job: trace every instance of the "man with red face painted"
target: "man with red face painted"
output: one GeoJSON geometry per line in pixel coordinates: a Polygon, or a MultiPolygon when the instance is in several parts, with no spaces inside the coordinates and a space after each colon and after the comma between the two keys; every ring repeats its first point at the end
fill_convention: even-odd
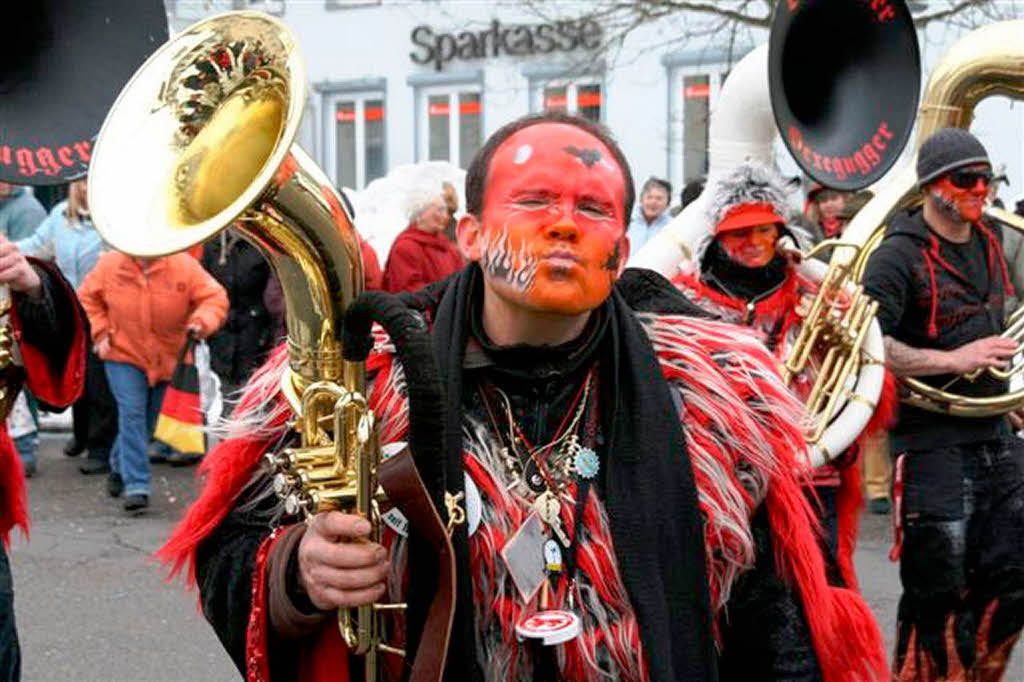
{"type": "MultiPolygon", "coordinates": [[[[1011,433],[1011,422],[1019,429],[1019,416],[959,417],[933,413],[903,403],[890,438],[896,462],[895,505],[897,544],[892,555],[900,557],[903,592],[899,605],[896,668],[900,680],[1000,680],[1024,619],[1024,442],[1011,433]]],[[[993,172],[985,149],[967,130],[943,128],[923,143],[916,166],[924,204],[897,214],[867,266],[864,288],[880,303],[878,318],[885,336],[887,365],[898,376],[911,376],[958,393],[982,396],[1006,393],[1006,383],[985,373],[972,383],[959,376],[973,370],[1002,366],[1019,350],[1014,342],[999,337],[1004,328],[1004,298],[1013,293],[997,227],[986,222],[982,210],[993,172]]]]}
{"type": "MultiPolygon", "coordinates": [[[[714,228],[673,281],[689,299],[719,319],[751,328],[780,361],[785,361],[799,331],[801,301],[816,294],[817,284],[803,276],[778,247],[780,239],[788,238],[803,250],[810,246],[811,237],[795,225],[788,225],[785,182],[771,168],[745,163],[715,186],[707,214],[714,228]]],[[[852,587],[856,585],[853,558],[861,494],[859,480],[855,448],[813,471],[813,490],[807,493],[819,515],[831,582],[852,587]]],[[[798,398],[807,400],[816,378],[813,362],[804,372],[793,378],[791,386],[798,398]]],[[[878,429],[874,422],[868,429],[878,429]]]]}
{"type": "MultiPolygon", "coordinates": [[[[887,675],[877,626],[858,594],[828,585],[808,506],[796,478],[801,405],[782,383],[772,355],[746,330],[709,320],[667,281],[649,270],[623,270],[628,253],[625,229],[635,195],[627,161],[604,127],[581,118],[546,113],[517,120],[500,129],[486,142],[467,171],[467,213],[458,224],[459,246],[472,262],[465,269],[402,300],[428,330],[447,398],[448,424],[437,461],[417,463],[436,498],[464,504],[465,519],[441,506],[438,513],[452,524],[457,600],[445,680],[881,680],[887,675]]],[[[402,637],[409,655],[444,655],[443,651],[416,651],[435,584],[437,557],[415,528],[388,521],[381,546],[364,540],[369,526],[362,518],[335,512],[316,515],[305,524],[283,511],[258,463],[261,454],[291,442],[289,411],[277,391],[285,357],[280,353],[250,385],[250,393],[234,413],[238,430],[262,426],[226,443],[204,460],[210,483],[161,553],[169,562],[194,568],[205,614],[248,679],[355,680],[358,663],[341,645],[333,610],[381,600],[410,602],[402,637]]],[[[390,339],[380,332],[367,362],[382,444],[404,441],[410,429],[409,378],[390,339]]],[[[401,663],[386,655],[391,671],[401,674],[401,663]]]]}

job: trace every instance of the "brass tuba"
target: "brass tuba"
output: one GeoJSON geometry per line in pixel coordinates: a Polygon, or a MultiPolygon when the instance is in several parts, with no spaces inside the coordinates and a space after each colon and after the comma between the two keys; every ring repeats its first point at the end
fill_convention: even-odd
{"type": "MultiPolygon", "coordinates": [[[[892,166],[911,131],[916,106],[920,68],[918,46],[909,12],[902,2],[885,3],[892,15],[881,21],[873,3],[856,0],[810,0],[798,3],[777,3],[769,43],[753,50],[732,69],[712,110],[709,129],[709,171],[705,192],[631,257],[630,265],[651,268],[671,277],[710,231],[707,208],[712,187],[744,161],[770,164],[777,131],[809,174],[830,186],[864,187],[892,166]],[[864,98],[864,83],[886,82],[889,91],[886,97],[864,98]],[[879,120],[885,120],[886,149],[862,150],[879,132],[879,120]],[[833,36],[854,32],[860,39],[836,44],[833,36]],[[864,107],[871,107],[877,117],[872,124],[863,120],[864,107]]],[[[803,311],[799,334],[788,355],[785,368],[788,379],[801,372],[812,359],[822,361],[807,404],[808,420],[805,431],[810,463],[816,467],[840,455],[862,432],[873,414],[884,383],[882,335],[874,315],[875,305],[856,285],[848,266],[827,267],[813,258],[814,250],[800,255],[799,272],[819,285],[816,298],[803,311]]],[[[855,248],[845,242],[821,244],[844,252],[855,248]]]]}
{"type": "MultiPolygon", "coordinates": [[[[281,281],[287,312],[289,366],[281,386],[296,415],[302,445],[274,456],[275,484],[289,512],[309,515],[336,508],[364,515],[373,525],[372,539],[379,540],[377,468],[380,460],[374,417],[365,400],[365,365],[342,358],[343,313],[364,287],[359,244],[350,207],[321,170],[293,143],[306,100],[305,68],[292,34],[281,22],[266,14],[242,11],[223,14],[192,25],[158,49],[127,83],[108,114],[94,148],[90,174],[90,203],[95,222],[103,237],[118,250],[138,256],[157,256],[187,249],[232,225],[263,254],[281,281]]],[[[351,651],[366,657],[367,679],[374,679],[378,651],[402,652],[385,644],[378,611],[403,605],[373,605],[338,612],[341,633],[351,651]]]]}
{"type": "MultiPolygon", "coordinates": [[[[969,128],[977,103],[990,96],[1001,95],[1024,100],[1024,44],[1020,41],[1024,31],[1024,20],[999,22],[970,32],[953,45],[934,68],[927,83],[917,120],[917,139],[919,143],[943,127],[969,128]]],[[[847,227],[844,238],[861,246],[856,254],[835,252],[832,263],[852,270],[857,280],[861,280],[869,257],[884,235],[886,221],[897,210],[920,203],[922,197],[916,183],[915,154],[883,186],[847,227]]],[[[964,376],[946,386],[937,387],[912,377],[900,379],[907,391],[903,402],[931,411],[964,417],[979,417],[1003,414],[1024,406],[1024,388],[1012,389],[999,396],[975,397],[955,392],[953,384],[976,379],[979,373],[964,376]]],[[[1010,317],[1004,335],[1021,343],[1024,339],[1024,307],[1019,307],[1010,317]]],[[[985,214],[1013,229],[1024,232],[1024,220],[1012,213],[989,206],[985,214]]],[[[1008,370],[989,368],[986,372],[1000,380],[1008,380],[1024,373],[1024,360],[1018,355],[1008,370]]]]}

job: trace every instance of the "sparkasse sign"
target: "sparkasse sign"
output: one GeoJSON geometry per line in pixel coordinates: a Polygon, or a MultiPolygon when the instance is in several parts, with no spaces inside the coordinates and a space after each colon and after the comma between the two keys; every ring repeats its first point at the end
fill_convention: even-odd
{"type": "Polygon", "coordinates": [[[526,56],[551,53],[557,51],[570,52],[578,49],[595,50],[601,45],[602,27],[595,21],[590,19],[558,21],[546,24],[503,26],[498,19],[493,19],[489,29],[478,31],[463,31],[456,33],[437,33],[429,25],[416,26],[411,33],[411,41],[417,48],[409,54],[412,61],[422,65],[433,64],[436,71],[441,71],[445,64],[456,59],[469,60],[497,57],[501,55],[526,56]]]}

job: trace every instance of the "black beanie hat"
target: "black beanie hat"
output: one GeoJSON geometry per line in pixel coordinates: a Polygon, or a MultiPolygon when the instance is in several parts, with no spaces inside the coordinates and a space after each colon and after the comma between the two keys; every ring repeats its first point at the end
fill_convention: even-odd
{"type": "Polygon", "coordinates": [[[960,128],[942,128],[925,140],[919,151],[916,168],[918,177],[918,185],[923,186],[935,180],[945,173],[963,166],[981,163],[990,164],[986,150],[977,138],[968,131],[960,128]]]}

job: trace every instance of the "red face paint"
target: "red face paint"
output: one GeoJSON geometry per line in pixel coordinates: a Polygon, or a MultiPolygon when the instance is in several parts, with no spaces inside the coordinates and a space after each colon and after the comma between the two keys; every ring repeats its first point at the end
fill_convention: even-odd
{"type": "Polygon", "coordinates": [[[949,176],[944,176],[932,184],[932,192],[949,207],[957,212],[961,220],[968,222],[975,222],[982,217],[985,200],[989,189],[988,185],[977,181],[974,186],[966,189],[957,187],[951,182],[949,176]]]}
{"type": "Polygon", "coordinates": [[[844,223],[836,216],[822,216],[821,223],[822,229],[826,238],[837,237],[844,223]]]}
{"type": "Polygon", "coordinates": [[[513,134],[498,147],[490,164],[480,227],[480,263],[490,287],[505,300],[535,311],[575,315],[594,309],[607,298],[627,255],[624,210],[625,183],[623,173],[604,144],[589,133],[566,123],[537,123],[513,134]]]}
{"type": "Polygon", "coordinates": [[[774,224],[768,224],[754,227],[732,230],[719,235],[718,239],[724,251],[735,262],[748,268],[762,268],[772,261],[776,253],[776,244],[778,237],[778,227],[774,224]]]}

